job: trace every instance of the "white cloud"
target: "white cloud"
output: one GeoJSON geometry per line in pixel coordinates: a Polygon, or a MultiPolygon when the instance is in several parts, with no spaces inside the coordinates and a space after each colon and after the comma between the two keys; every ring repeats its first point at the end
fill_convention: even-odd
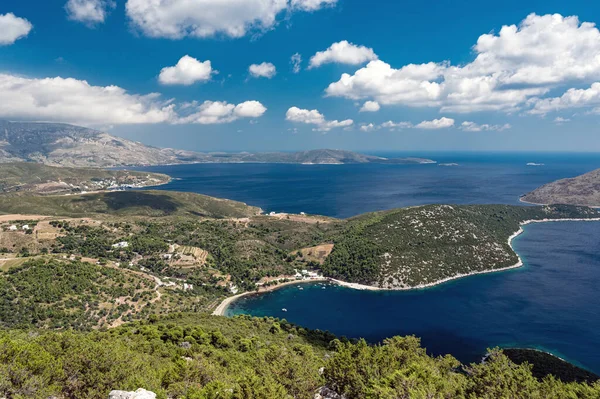
{"type": "Polygon", "coordinates": [[[173,121],[176,117],[173,104],[169,101],[161,100],[159,94],[153,93],[145,95],[131,94],[124,89],[116,86],[92,86],[88,82],[76,79],[59,77],[39,79],[27,78],[6,74],[0,74],[0,117],[14,119],[27,119],[66,122],[87,125],[139,124],[168,122],[173,121]]]}
{"type": "Polygon", "coordinates": [[[554,119],[554,123],[557,124],[561,124],[566,123],[571,121],[572,120],[568,118],[558,117],[557,117],[554,119]]]}
{"type": "Polygon", "coordinates": [[[249,72],[252,76],[256,78],[260,77],[264,77],[269,79],[276,75],[276,67],[272,63],[264,62],[260,64],[252,64],[249,68],[249,72]]]}
{"type": "Polygon", "coordinates": [[[528,108],[530,99],[542,97],[557,86],[575,82],[590,82],[600,79],[600,32],[593,23],[580,23],[577,17],[564,17],[558,14],[539,16],[532,13],[518,25],[503,26],[498,34],[482,34],[473,48],[476,54],[474,61],[461,66],[452,66],[449,62],[416,64],[409,64],[397,69],[382,61],[376,60],[352,74],[343,74],[339,81],[330,84],[326,91],[326,95],[349,98],[353,100],[368,99],[385,105],[394,104],[417,107],[433,107],[450,112],[498,111],[512,112],[528,108]]]}
{"type": "Polygon", "coordinates": [[[470,132],[491,131],[501,131],[509,129],[512,127],[510,124],[498,125],[482,124],[478,124],[474,122],[470,121],[464,121],[461,125],[459,129],[470,132]]]}
{"type": "Polygon", "coordinates": [[[412,128],[413,124],[412,123],[403,121],[404,122],[398,122],[388,121],[381,124],[381,128],[386,128],[391,130],[402,129],[412,128]]]}
{"type": "Polygon", "coordinates": [[[86,81],[62,77],[37,79],[4,74],[0,74],[0,118],[50,121],[70,123],[88,126],[95,126],[168,123],[175,124],[198,123],[202,124],[227,123],[243,118],[258,118],[266,112],[266,108],[258,101],[247,101],[236,105],[223,102],[206,101],[201,104],[195,101],[176,104],[173,99],[165,100],[157,93],[142,95],[129,93],[124,89],[117,86],[93,86],[86,81]]]}
{"type": "Polygon", "coordinates": [[[202,82],[210,80],[211,76],[218,72],[212,69],[211,63],[209,60],[202,62],[188,55],[184,55],[175,66],[163,68],[159,75],[159,83],[166,85],[191,85],[197,82],[202,82]]]}
{"type": "Polygon", "coordinates": [[[540,114],[542,115],[551,112],[559,111],[564,109],[581,108],[600,106],[600,82],[596,82],[586,89],[576,89],[572,88],[568,90],[560,97],[548,98],[542,99],[538,98],[533,99],[529,102],[534,106],[529,112],[532,114],[540,114]]]}
{"type": "Polygon", "coordinates": [[[175,39],[186,37],[208,38],[217,35],[222,35],[233,38],[244,37],[248,32],[269,30],[277,24],[279,15],[292,13],[296,11],[316,11],[324,7],[335,5],[337,0],[208,0],[127,0],[126,11],[134,26],[147,36],[175,39]]]}
{"type": "Polygon", "coordinates": [[[375,112],[379,111],[381,107],[380,107],[379,103],[378,103],[374,101],[366,101],[363,105],[360,110],[360,112],[375,112]]]}
{"type": "Polygon", "coordinates": [[[0,14],[0,46],[13,44],[17,40],[27,36],[34,26],[27,20],[16,16],[12,13],[8,13],[6,14],[0,14]]]}
{"type": "Polygon", "coordinates": [[[186,116],[179,119],[177,123],[219,124],[232,122],[241,118],[256,118],[261,116],[268,110],[259,101],[247,101],[236,105],[225,102],[215,101],[206,101],[199,105],[195,104],[191,113],[186,116]]]}
{"type": "Polygon", "coordinates": [[[327,6],[334,6],[337,2],[337,0],[291,0],[291,7],[294,9],[299,9],[305,11],[315,11],[327,6]]]}
{"type": "Polygon", "coordinates": [[[441,117],[443,118],[436,119],[429,121],[423,121],[415,126],[415,128],[422,129],[429,129],[429,130],[446,128],[453,127],[455,122],[453,118],[441,117]]]}
{"type": "Polygon", "coordinates": [[[337,63],[353,65],[358,65],[378,58],[373,49],[362,46],[358,46],[347,41],[344,40],[333,44],[327,50],[316,53],[310,60],[309,65],[309,69],[318,67],[324,64],[331,63],[337,63]]]}
{"type": "Polygon", "coordinates": [[[296,53],[291,56],[290,61],[290,65],[291,63],[293,73],[299,73],[301,69],[302,59],[302,57],[300,53],[296,53]]]}
{"type": "Polygon", "coordinates": [[[115,1],[109,0],[69,0],[65,6],[67,13],[69,19],[85,23],[89,25],[93,25],[104,22],[110,10],[116,7],[115,1]]]}
{"type": "Polygon", "coordinates": [[[297,107],[290,107],[286,114],[286,120],[293,122],[309,124],[317,126],[312,130],[326,132],[334,128],[353,126],[353,120],[349,119],[341,121],[336,120],[332,121],[326,120],[323,114],[321,114],[317,109],[313,110],[301,109],[297,107]]]}
{"type": "Polygon", "coordinates": [[[377,126],[372,123],[368,123],[370,124],[363,124],[360,126],[360,130],[364,132],[369,132],[373,131],[378,130],[382,127],[381,126],[377,126]]]}

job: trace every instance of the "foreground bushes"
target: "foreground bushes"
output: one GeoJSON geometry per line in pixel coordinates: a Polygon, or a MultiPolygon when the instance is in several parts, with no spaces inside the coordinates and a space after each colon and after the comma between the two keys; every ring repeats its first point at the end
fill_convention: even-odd
{"type": "Polygon", "coordinates": [[[282,320],[278,322],[269,318],[260,319],[245,317],[229,318],[179,315],[168,319],[133,324],[109,331],[85,333],[65,332],[22,332],[8,331],[0,333],[0,395],[10,399],[35,398],[105,399],[112,389],[133,390],[140,387],[156,392],[159,398],[197,399],[288,398],[313,398],[316,390],[324,385],[350,398],[470,398],[600,398],[600,385],[565,384],[550,376],[540,381],[533,377],[529,365],[516,365],[499,351],[493,351],[484,364],[464,366],[450,356],[435,358],[428,356],[416,337],[394,337],[377,346],[369,346],[363,340],[353,343],[336,339],[326,333],[301,329],[282,320]]]}

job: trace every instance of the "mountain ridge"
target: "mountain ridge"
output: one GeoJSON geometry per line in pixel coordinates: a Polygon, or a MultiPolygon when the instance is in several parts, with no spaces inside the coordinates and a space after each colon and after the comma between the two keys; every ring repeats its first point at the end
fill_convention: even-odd
{"type": "Polygon", "coordinates": [[[0,163],[17,162],[35,162],[53,166],[82,167],[112,167],[202,163],[269,163],[320,164],[377,163],[402,164],[436,163],[435,161],[421,158],[395,158],[391,159],[342,150],[323,149],[286,153],[288,152],[235,153],[213,152],[206,153],[168,148],[160,148],[114,136],[101,131],[68,124],[35,122],[11,122],[0,119],[0,163]]]}

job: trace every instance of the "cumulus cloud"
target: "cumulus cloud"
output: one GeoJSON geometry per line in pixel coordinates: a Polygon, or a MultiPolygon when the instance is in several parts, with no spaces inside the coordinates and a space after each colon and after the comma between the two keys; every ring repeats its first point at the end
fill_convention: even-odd
{"type": "Polygon", "coordinates": [[[0,14],[0,46],[13,44],[17,40],[26,37],[34,26],[26,19],[15,16],[12,12],[6,14],[0,14]]]}
{"type": "Polygon", "coordinates": [[[368,123],[370,124],[363,124],[360,126],[360,130],[364,132],[369,132],[373,131],[378,130],[382,127],[380,126],[375,125],[372,123],[368,123]]]}
{"type": "Polygon", "coordinates": [[[302,59],[302,57],[300,53],[296,53],[291,56],[290,61],[290,65],[291,63],[293,73],[299,73],[301,69],[302,59]]]}
{"type": "Polygon", "coordinates": [[[554,123],[557,124],[561,124],[566,123],[571,121],[572,120],[568,118],[558,117],[557,117],[554,119],[554,123]]]}
{"type": "Polygon", "coordinates": [[[453,127],[455,122],[453,118],[441,117],[443,118],[436,119],[429,121],[423,121],[415,126],[415,128],[422,129],[427,129],[431,130],[438,129],[453,127]]]}
{"type": "Polygon", "coordinates": [[[353,65],[358,65],[378,58],[373,49],[353,44],[345,40],[332,44],[327,50],[318,52],[313,56],[311,58],[309,62],[309,69],[318,67],[324,64],[331,63],[337,63],[353,65]]]}
{"type": "Polygon", "coordinates": [[[250,65],[249,70],[250,75],[255,78],[264,77],[269,79],[276,75],[276,67],[272,63],[264,62],[260,64],[254,64],[250,65]]]}
{"type": "Polygon", "coordinates": [[[4,74],[0,74],[0,117],[14,119],[29,119],[75,123],[85,125],[107,125],[157,123],[173,121],[176,117],[173,104],[169,101],[161,100],[159,94],[155,93],[141,95],[128,93],[125,89],[115,86],[93,86],[86,81],[62,77],[37,79],[28,78],[4,74]]]}
{"type": "Polygon", "coordinates": [[[162,68],[158,78],[160,83],[166,85],[191,85],[197,82],[202,82],[210,80],[211,76],[218,72],[212,69],[211,62],[209,60],[202,62],[188,55],[184,55],[175,66],[162,68]]]}
{"type": "Polygon", "coordinates": [[[219,124],[229,123],[242,118],[256,118],[261,116],[265,113],[267,109],[264,105],[257,101],[247,101],[236,105],[225,102],[217,101],[206,101],[199,105],[195,104],[190,107],[186,107],[187,110],[191,109],[191,113],[177,120],[177,123],[219,124]]]}
{"type": "Polygon", "coordinates": [[[512,127],[510,124],[497,125],[483,124],[478,124],[474,122],[470,121],[465,121],[461,124],[460,129],[469,132],[492,131],[501,131],[509,129],[512,127]]]}
{"type": "Polygon", "coordinates": [[[201,104],[194,102],[176,104],[173,99],[162,99],[160,94],[152,93],[143,95],[130,93],[118,86],[93,86],[86,81],[62,77],[35,79],[0,73],[0,118],[62,122],[90,126],[169,123],[173,124],[196,123],[204,124],[232,122],[242,118],[258,118],[266,112],[266,108],[258,101],[247,101],[236,105],[223,102],[206,101],[201,104]]]}
{"type": "Polygon", "coordinates": [[[330,121],[326,120],[323,114],[321,114],[317,109],[313,110],[301,109],[296,106],[289,108],[286,114],[286,120],[293,122],[315,125],[314,131],[318,131],[327,132],[334,128],[353,126],[353,120],[349,119],[341,121],[336,120],[330,121]]]}
{"type": "Polygon", "coordinates": [[[276,25],[281,14],[288,14],[298,11],[313,12],[322,8],[335,5],[338,0],[231,0],[227,1],[219,0],[127,0],[126,7],[126,12],[133,24],[144,34],[150,37],[177,39],[188,37],[206,38],[218,35],[222,35],[233,38],[244,37],[248,32],[269,30],[276,25]]]}
{"type": "Polygon", "coordinates": [[[532,114],[545,114],[566,109],[593,107],[600,106],[600,82],[596,82],[586,89],[576,89],[572,88],[568,90],[560,97],[548,98],[541,99],[539,98],[532,99],[530,102],[533,106],[529,112],[532,114]]]}
{"type": "Polygon", "coordinates": [[[375,112],[379,111],[381,107],[380,107],[379,103],[378,103],[374,101],[366,101],[363,105],[360,110],[360,112],[375,112]]]}
{"type": "Polygon", "coordinates": [[[593,23],[581,22],[576,16],[564,17],[558,14],[541,16],[532,13],[518,25],[503,26],[500,32],[481,35],[473,49],[477,56],[472,62],[459,66],[453,66],[449,62],[416,64],[408,64],[397,69],[382,61],[376,59],[353,74],[343,74],[339,81],[330,84],[326,91],[327,96],[345,97],[352,100],[369,99],[385,105],[392,104],[419,107],[435,107],[442,111],[457,112],[496,111],[512,112],[523,109],[530,105],[529,101],[534,98],[542,98],[553,88],[573,82],[590,82],[600,79],[600,32],[593,23]]]}
{"type": "Polygon", "coordinates": [[[84,23],[92,26],[104,22],[110,10],[116,7],[115,1],[110,0],[70,0],[66,3],[65,8],[69,19],[84,23]]]}

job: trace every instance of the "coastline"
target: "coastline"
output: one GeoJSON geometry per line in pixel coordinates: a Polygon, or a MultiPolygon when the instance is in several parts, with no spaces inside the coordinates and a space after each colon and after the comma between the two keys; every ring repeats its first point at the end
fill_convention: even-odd
{"type": "Polygon", "coordinates": [[[600,222],[600,218],[580,218],[527,220],[520,222],[519,229],[508,238],[508,244],[512,251],[516,254],[518,261],[513,265],[495,269],[489,269],[456,275],[430,283],[417,285],[412,287],[384,288],[355,283],[347,282],[326,277],[316,279],[312,279],[293,281],[276,285],[262,290],[242,293],[224,299],[215,309],[211,315],[224,316],[229,306],[238,299],[242,297],[254,294],[259,294],[272,291],[290,285],[301,283],[324,281],[334,283],[340,286],[356,290],[377,291],[406,291],[430,288],[455,280],[476,275],[493,273],[505,271],[522,267],[524,264],[522,259],[519,254],[515,251],[512,244],[515,238],[524,233],[523,226],[536,223],[561,222],[600,222]]]}
{"type": "Polygon", "coordinates": [[[312,278],[301,280],[296,280],[280,283],[272,286],[259,288],[259,290],[255,291],[248,291],[229,297],[225,298],[215,309],[212,313],[212,315],[217,316],[225,316],[227,310],[232,303],[239,299],[243,297],[252,295],[257,294],[261,294],[274,291],[287,286],[298,284],[321,282],[326,282],[330,280],[330,279],[324,277],[322,278],[312,278]]]}
{"type": "MultiPolygon", "coordinates": [[[[520,196],[522,197],[519,197],[519,202],[526,204],[538,206],[548,206],[553,204],[540,203],[537,203],[524,200],[524,196],[520,196]]],[[[583,207],[586,207],[594,209],[600,209],[600,206],[587,205],[581,204],[565,204],[568,205],[583,207]]]]}

